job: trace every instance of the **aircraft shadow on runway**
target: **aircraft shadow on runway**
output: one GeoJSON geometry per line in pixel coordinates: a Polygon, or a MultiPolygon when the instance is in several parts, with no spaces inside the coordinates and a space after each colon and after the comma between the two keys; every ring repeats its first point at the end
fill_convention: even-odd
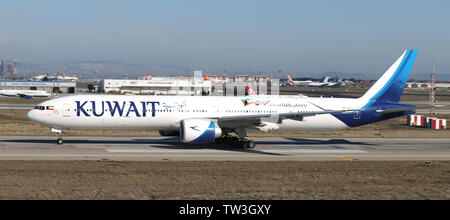
{"type": "Polygon", "coordinates": [[[19,143],[38,144],[48,144],[49,146],[53,145],[57,147],[63,147],[69,144],[109,144],[113,145],[117,144],[140,145],[145,145],[152,144],[151,147],[154,148],[166,149],[177,150],[193,150],[206,149],[226,151],[237,152],[252,153],[269,155],[276,156],[288,156],[288,155],[276,153],[266,152],[255,149],[245,149],[233,148],[226,145],[220,144],[207,145],[205,144],[189,144],[180,142],[178,138],[166,138],[162,139],[141,139],[119,140],[76,140],[64,139],[64,145],[57,145],[55,140],[33,140],[29,139],[7,140],[3,140],[3,142],[19,143]]]}
{"type": "MultiPolygon", "coordinates": [[[[178,149],[183,150],[189,150],[208,149],[235,152],[239,152],[280,156],[288,156],[290,155],[263,151],[263,149],[259,150],[257,146],[256,149],[242,149],[229,147],[228,145],[216,144],[209,145],[205,144],[198,145],[188,144],[180,142],[178,138],[174,138],[155,139],[140,139],[118,140],[75,140],[65,139],[63,143],[67,144],[109,144],[113,145],[117,144],[138,145],[146,145],[150,144],[152,148],[169,149],[174,150],[178,149]]],[[[289,145],[289,149],[296,149],[297,147],[291,145],[298,145],[299,148],[304,148],[305,146],[318,145],[329,145],[334,148],[344,149],[336,144],[359,145],[373,145],[362,142],[354,142],[343,139],[320,140],[312,139],[290,138],[284,138],[289,141],[256,140],[255,142],[257,145],[289,145]]],[[[46,140],[19,139],[17,140],[3,140],[3,142],[36,144],[45,144],[58,146],[55,140],[50,139],[46,140]]]]}
{"type": "Polygon", "coordinates": [[[338,144],[355,145],[364,145],[368,146],[373,145],[373,144],[362,142],[357,142],[351,141],[344,139],[336,139],[322,140],[312,139],[292,138],[283,138],[291,141],[265,141],[267,140],[259,141],[255,141],[256,144],[278,145],[330,145],[338,144]]]}

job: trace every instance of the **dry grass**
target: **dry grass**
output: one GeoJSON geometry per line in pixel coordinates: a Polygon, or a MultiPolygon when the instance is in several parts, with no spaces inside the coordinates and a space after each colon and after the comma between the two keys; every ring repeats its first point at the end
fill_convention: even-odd
{"type": "Polygon", "coordinates": [[[139,162],[89,161],[0,161],[0,199],[450,199],[450,162],[435,162],[427,165],[423,162],[139,162]]]}

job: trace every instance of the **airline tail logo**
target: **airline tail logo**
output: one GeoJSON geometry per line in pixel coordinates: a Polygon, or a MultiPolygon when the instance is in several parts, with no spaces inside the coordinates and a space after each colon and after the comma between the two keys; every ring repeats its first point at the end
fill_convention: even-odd
{"type": "Polygon", "coordinates": [[[247,85],[246,88],[247,93],[249,96],[253,96],[258,94],[252,89],[252,87],[247,85]]]}
{"type": "Polygon", "coordinates": [[[289,82],[293,83],[294,82],[290,76],[289,75],[288,73],[287,75],[286,75],[289,82]]]}

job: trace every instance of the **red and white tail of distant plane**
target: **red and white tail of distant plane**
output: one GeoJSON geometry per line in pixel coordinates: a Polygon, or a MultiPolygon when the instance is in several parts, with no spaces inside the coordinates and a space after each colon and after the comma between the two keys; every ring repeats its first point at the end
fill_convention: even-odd
{"type": "Polygon", "coordinates": [[[311,83],[313,82],[311,80],[303,81],[296,81],[292,80],[292,79],[288,73],[286,76],[288,81],[290,85],[295,86],[307,86],[311,83]]]}
{"type": "Polygon", "coordinates": [[[246,87],[246,91],[248,96],[256,96],[257,94],[253,89],[251,86],[247,85],[246,87]]]}

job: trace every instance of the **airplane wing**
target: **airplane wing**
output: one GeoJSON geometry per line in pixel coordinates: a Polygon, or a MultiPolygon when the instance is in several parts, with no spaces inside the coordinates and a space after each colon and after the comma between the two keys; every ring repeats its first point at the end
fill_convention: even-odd
{"type": "Polygon", "coordinates": [[[304,117],[309,117],[322,114],[331,114],[351,112],[355,111],[359,111],[359,109],[352,110],[348,109],[346,110],[328,110],[309,112],[294,112],[290,113],[268,114],[241,115],[231,116],[227,116],[215,118],[223,125],[228,128],[234,128],[243,127],[256,126],[264,124],[264,121],[271,121],[278,120],[274,123],[281,123],[281,120],[286,119],[290,119],[295,120],[302,121],[304,117]]]}

